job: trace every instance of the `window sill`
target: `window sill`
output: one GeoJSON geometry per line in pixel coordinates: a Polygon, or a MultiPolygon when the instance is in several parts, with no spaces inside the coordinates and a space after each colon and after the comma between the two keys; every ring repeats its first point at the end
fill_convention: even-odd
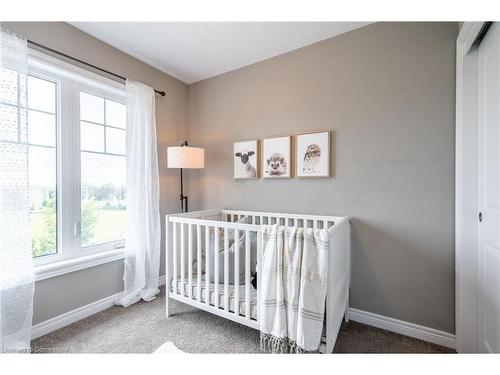
{"type": "Polygon", "coordinates": [[[56,262],[44,265],[36,266],[35,269],[35,281],[39,281],[88,268],[118,260],[124,259],[125,255],[124,249],[113,250],[105,252],[56,262]]]}

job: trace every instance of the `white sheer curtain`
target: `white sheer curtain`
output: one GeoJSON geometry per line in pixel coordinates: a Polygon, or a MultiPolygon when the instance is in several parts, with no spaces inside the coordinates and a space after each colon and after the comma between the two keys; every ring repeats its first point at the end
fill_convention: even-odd
{"type": "Polygon", "coordinates": [[[1,58],[0,77],[0,271],[0,347],[2,352],[10,352],[29,351],[33,310],[34,278],[29,216],[28,153],[27,138],[26,107],[27,93],[26,89],[27,75],[27,40],[0,28],[0,54],[1,58]]]}
{"type": "Polygon", "coordinates": [[[127,81],[126,85],[127,97],[127,130],[126,143],[127,165],[127,215],[126,252],[124,278],[125,291],[117,303],[126,307],[142,299],[148,301],[152,300],[159,292],[158,286],[160,253],[159,183],[155,115],[155,96],[152,88],[138,82],[127,81]]]}

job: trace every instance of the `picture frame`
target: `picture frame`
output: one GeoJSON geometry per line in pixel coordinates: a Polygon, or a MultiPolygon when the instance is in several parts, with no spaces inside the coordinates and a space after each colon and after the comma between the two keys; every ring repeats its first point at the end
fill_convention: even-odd
{"type": "Polygon", "coordinates": [[[259,149],[260,144],[259,140],[246,141],[234,142],[233,147],[233,178],[236,180],[254,180],[259,178],[259,165],[260,167],[259,158],[260,151],[259,149]]]}
{"type": "Polygon", "coordinates": [[[285,136],[283,137],[267,138],[262,140],[262,155],[261,160],[263,177],[271,179],[280,178],[292,178],[292,136],[285,136]]]}
{"type": "Polygon", "coordinates": [[[331,131],[317,131],[315,132],[300,134],[296,136],[296,176],[300,178],[330,178],[331,158],[331,131]]]}

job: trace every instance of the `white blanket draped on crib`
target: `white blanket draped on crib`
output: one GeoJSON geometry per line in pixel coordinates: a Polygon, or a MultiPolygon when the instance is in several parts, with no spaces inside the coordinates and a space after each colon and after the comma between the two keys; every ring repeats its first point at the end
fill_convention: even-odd
{"type": "Polygon", "coordinates": [[[313,352],[318,350],[320,344],[323,325],[327,284],[329,237],[328,231],[321,229],[286,227],[276,225],[262,225],[262,272],[261,290],[259,291],[260,305],[259,317],[261,346],[262,350],[274,353],[294,353],[313,352]]]}

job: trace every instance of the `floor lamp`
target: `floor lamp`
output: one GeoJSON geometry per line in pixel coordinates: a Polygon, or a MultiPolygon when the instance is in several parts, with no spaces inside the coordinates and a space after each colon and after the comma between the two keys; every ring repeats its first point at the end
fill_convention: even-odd
{"type": "Polygon", "coordinates": [[[188,197],[183,194],[183,169],[200,169],[204,168],[204,149],[202,148],[192,147],[188,146],[187,140],[179,146],[167,147],[167,168],[180,168],[180,192],[181,212],[188,212],[188,197]]]}

